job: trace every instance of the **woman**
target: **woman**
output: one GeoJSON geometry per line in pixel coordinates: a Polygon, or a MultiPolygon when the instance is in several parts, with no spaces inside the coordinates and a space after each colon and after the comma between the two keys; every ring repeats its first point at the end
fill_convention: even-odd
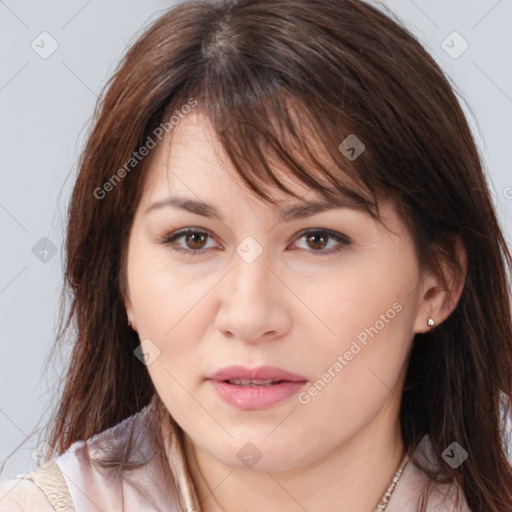
{"type": "Polygon", "coordinates": [[[512,469],[506,458],[505,415],[510,415],[512,362],[510,300],[506,274],[512,262],[494,212],[474,141],[456,98],[438,66],[410,34],[378,10],[358,0],[228,1],[187,1],[168,11],[133,45],[110,82],[83,153],[69,211],[66,278],[73,301],[58,338],[74,325],[76,340],[59,407],[49,434],[45,461],[37,471],[18,476],[18,484],[1,503],[6,510],[72,510],[330,511],[503,511],[512,509],[512,469]]]}

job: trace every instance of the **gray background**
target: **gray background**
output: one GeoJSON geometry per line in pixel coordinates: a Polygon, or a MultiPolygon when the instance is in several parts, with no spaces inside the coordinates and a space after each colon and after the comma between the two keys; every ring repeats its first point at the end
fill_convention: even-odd
{"type": "MultiPolygon", "coordinates": [[[[0,360],[0,463],[37,425],[42,426],[47,418],[44,408],[55,393],[56,378],[66,365],[59,359],[44,375],[43,369],[55,336],[62,269],[62,246],[66,206],[79,154],[98,93],[129,43],[152,20],[174,2],[161,0],[57,0],[0,0],[0,224],[2,247],[0,254],[0,314],[3,354],[0,360]],[[39,253],[34,247],[45,236],[52,242],[45,243],[49,253],[39,253]],[[59,46],[49,57],[41,58],[53,45],[59,46]]],[[[512,0],[385,0],[384,4],[391,8],[420,39],[452,79],[473,112],[466,110],[489,174],[496,206],[509,241],[512,233],[512,121],[512,0]]],[[[34,438],[10,458],[2,474],[2,480],[37,467],[31,456],[37,442],[34,438]]]]}

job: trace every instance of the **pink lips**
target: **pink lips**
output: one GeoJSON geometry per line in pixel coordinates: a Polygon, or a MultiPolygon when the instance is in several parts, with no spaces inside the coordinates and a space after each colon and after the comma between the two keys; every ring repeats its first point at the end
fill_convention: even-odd
{"type": "Polygon", "coordinates": [[[262,366],[252,369],[235,365],[223,368],[207,378],[220,397],[229,404],[245,410],[256,410],[270,407],[295,394],[304,386],[307,381],[305,377],[300,376],[276,367],[262,366]],[[226,381],[236,379],[258,380],[263,381],[271,379],[275,382],[256,386],[252,386],[245,384],[234,384],[226,381]]]}

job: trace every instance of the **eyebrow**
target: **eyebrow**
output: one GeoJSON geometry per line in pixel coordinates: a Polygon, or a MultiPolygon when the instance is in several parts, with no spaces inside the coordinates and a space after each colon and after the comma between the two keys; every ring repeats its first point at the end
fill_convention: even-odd
{"type": "MultiPolygon", "coordinates": [[[[356,205],[354,200],[344,196],[333,202],[302,202],[284,207],[279,208],[278,212],[283,220],[288,221],[309,217],[327,210],[346,208],[361,210],[361,205],[356,205]]],[[[224,218],[218,209],[212,205],[198,200],[180,197],[170,197],[154,203],[145,210],[145,214],[166,207],[172,207],[209,218],[215,218],[224,221],[224,218]]]]}

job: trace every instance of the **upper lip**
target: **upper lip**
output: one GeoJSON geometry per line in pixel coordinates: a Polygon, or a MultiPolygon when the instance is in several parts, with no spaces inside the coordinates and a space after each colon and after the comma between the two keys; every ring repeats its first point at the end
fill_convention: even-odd
{"type": "Polygon", "coordinates": [[[222,368],[207,378],[210,380],[225,381],[235,379],[266,380],[270,379],[277,380],[302,382],[307,380],[306,378],[295,374],[277,367],[269,366],[261,366],[250,369],[239,365],[232,365],[222,368]]]}

